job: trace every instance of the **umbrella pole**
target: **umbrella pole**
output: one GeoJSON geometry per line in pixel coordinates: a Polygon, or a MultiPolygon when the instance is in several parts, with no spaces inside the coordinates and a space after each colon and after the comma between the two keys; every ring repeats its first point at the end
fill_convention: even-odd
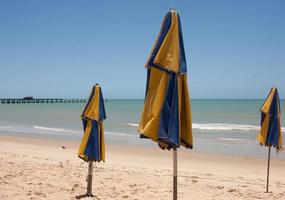
{"type": "Polygon", "coordinates": [[[89,196],[93,196],[92,191],[92,184],[93,168],[93,162],[91,159],[89,162],[88,168],[87,183],[87,194],[85,195],[89,196]]]}
{"type": "Polygon", "coordinates": [[[174,146],[173,151],[173,200],[177,200],[177,150],[174,146]]]}
{"type": "Polygon", "coordinates": [[[267,182],[266,193],[268,193],[269,183],[269,177],[270,163],[270,158],[271,146],[269,146],[268,153],[268,159],[267,174],[267,182]]]}

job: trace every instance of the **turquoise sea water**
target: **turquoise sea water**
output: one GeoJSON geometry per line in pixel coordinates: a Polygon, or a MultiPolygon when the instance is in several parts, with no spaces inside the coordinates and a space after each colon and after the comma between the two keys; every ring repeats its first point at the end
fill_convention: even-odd
{"type": "MultiPolygon", "coordinates": [[[[256,141],[256,137],[259,131],[260,117],[260,108],[263,104],[263,100],[191,100],[194,141],[194,151],[198,151],[212,153],[218,153],[253,156],[256,155],[261,156],[266,154],[266,148],[259,146],[256,141]]],[[[28,135],[38,137],[44,137],[63,140],[73,140],[80,141],[82,134],[82,125],[80,117],[84,104],[55,104],[0,104],[0,134],[23,135],[28,135]]],[[[118,100],[112,99],[105,103],[107,118],[104,123],[107,143],[117,143],[134,146],[138,145],[151,146],[155,146],[155,144],[148,140],[139,138],[137,131],[137,126],[143,106],[143,100],[123,99],[118,100]]],[[[281,112],[285,114],[285,101],[281,100],[281,112]]],[[[285,132],[285,121],[282,117],[283,136],[285,132]]],[[[283,151],[276,157],[285,158],[283,151]]]]}

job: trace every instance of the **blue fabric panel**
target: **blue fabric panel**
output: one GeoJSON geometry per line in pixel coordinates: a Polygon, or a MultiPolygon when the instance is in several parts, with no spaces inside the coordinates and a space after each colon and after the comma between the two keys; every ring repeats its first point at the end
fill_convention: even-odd
{"type": "Polygon", "coordinates": [[[174,73],[170,72],[170,78],[168,86],[164,104],[162,110],[160,120],[160,124],[158,134],[158,139],[162,140],[172,146],[179,147],[179,118],[178,97],[178,86],[177,77],[174,73]]]}
{"type": "Polygon", "coordinates": [[[98,129],[98,122],[96,121],[92,121],[92,127],[90,135],[86,146],[85,153],[89,158],[89,160],[99,161],[100,159],[99,154],[100,156],[99,147],[98,129]]]}
{"type": "Polygon", "coordinates": [[[161,28],[160,35],[159,35],[155,45],[153,49],[152,53],[149,58],[146,65],[150,67],[153,66],[155,66],[153,62],[164,40],[164,39],[168,32],[171,26],[171,12],[168,12],[165,17],[161,28]]]}
{"type": "Polygon", "coordinates": [[[278,145],[278,135],[279,131],[278,122],[278,108],[279,110],[278,103],[279,99],[278,94],[278,92],[276,91],[273,98],[272,103],[270,107],[269,114],[270,112],[269,127],[269,128],[266,141],[267,144],[276,145],[278,145]]]}
{"type": "Polygon", "coordinates": [[[270,123],[267,137],[266,144],[273,145],[275,146],[278,145],[278,118],[272,117],[271,116],[269,124],[270,123]]]}
{"type": "Polygon", "coordinates": [[[266,115],[263,113],[261,113],[261,125],[260,123],[261,127],[263,123],[266,115]]]}
{"type": "Polygon", "coordinates": [[[145,96],[145,100],[148,92],[149,84],[149,83],[151,72],[150,68],[148,68],[147,71],[147,80],[146,85],[145,96]]]}
{"type": "Polygon", "coordinates": [[[179,74],[183,73],[187,73],[187,69],[185,53],[183,39],[181,23],[180,18],[178,13],[177,12],[178,20],[179,36],[179,44],[180,48],[179,65],[179,74]]]}
{"type": "Polygon", "coordinates": [[[100,86],[99,97],[99,120],[103,120],[106,119],[106,114],[105,109],[104,100],[101,88],[100,86]]]}
{"type": "Polygon", "coordinates": [[[279,117],[278,116],[278,99],[279,101],[278,96],[278,95],[277,88],[273,98],[270,108],[269,112],[271,116],[279,117]]]}
{"type": "Polygon", "coordinates": [[[85,131],[87,124],[87,120],[84,118],[82,118],[83,126],[83,130],[85,131]]]}

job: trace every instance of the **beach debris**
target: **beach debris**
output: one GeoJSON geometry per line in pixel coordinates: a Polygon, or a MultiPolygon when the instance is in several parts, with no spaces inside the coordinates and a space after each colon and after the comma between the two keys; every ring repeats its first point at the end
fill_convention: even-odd
{"type": "Polygon", "coordinates": [[[66,147],[62,145],[62,147],[61,145],[62,149],[66,149],[66,147]]]}

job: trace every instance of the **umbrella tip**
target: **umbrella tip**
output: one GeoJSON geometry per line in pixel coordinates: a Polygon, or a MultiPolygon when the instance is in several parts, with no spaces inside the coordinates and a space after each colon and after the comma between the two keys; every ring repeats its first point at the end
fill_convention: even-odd
{"type": "Polygon", "coordinates": [[[176,12],[176,9],[173,7],[172,6],[169,10],[171,13],[172,11],[176,12]]]}

